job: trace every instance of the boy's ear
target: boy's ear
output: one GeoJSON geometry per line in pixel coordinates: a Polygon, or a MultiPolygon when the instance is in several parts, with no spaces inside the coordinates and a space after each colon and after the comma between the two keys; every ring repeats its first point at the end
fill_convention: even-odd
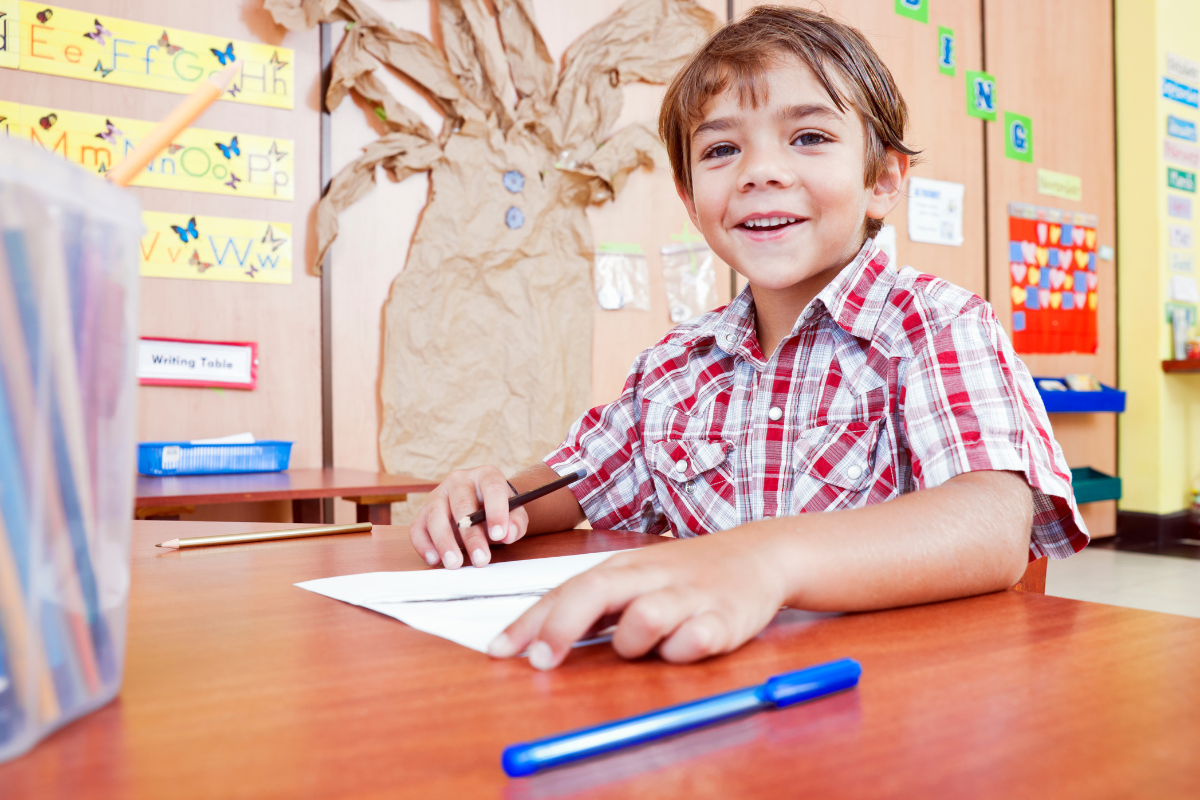
{"type": "Polygon", "coordinates": [[[680,198],[688,212],[690,218],[697,231],[701,230],[697,217],[695,204],[694,200],[679,181],[675,181],[675,187],[680,198]]]}
{"type": "Polygon", "coordinates": [[[882,219],[898,205],[902,196],[909,165],[909,156],[888,146],[885,152],[884,167],[871,191],[866,216],[873,219],[882,219]]]}

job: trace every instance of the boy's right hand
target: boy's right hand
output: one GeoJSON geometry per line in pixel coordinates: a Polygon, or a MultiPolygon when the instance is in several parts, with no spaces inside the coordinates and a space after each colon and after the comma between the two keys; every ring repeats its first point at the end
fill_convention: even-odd
{"type": "Polygon", "coordinates": [[[441,562],[445,568],[456,569],[464,564],[463,552],[468,553],[474,566],[481,567],[490,562],[489,541],[510,544],[524,536],[529,527],[529,518],[524,507],[509,511],[508,502],[513,493],[503,473],[491,465],[452,472],[429,496],[413,521],[410,530],[410,540],[414,548],[431,567],[441,562]],[[486,510],[486,522],[466,529],[459,529],[457,521],[482,508],[486,510]]]}

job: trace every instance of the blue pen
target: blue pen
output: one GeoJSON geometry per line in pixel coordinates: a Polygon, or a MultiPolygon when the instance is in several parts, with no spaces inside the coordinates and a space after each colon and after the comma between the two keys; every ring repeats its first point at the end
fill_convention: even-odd
{"type": "Polygon", "coordinates": [[[503,769],[511,777],[525,776],[546,768],[685,732],[723,720],[774,706],[781,707],[820,697],[856,686],[862,670],[859,663],[851,659],[842,659],[771,677],[766,683],[655,711],[642,715],[507,747],[502,754],[503,769]]]}

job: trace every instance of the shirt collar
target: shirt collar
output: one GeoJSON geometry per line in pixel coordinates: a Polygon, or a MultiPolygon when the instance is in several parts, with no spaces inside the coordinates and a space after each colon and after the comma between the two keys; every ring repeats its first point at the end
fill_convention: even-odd
{"type": "Polygon", "coordinates": [[[813,304],[822,303],[835,323],[849,334],[871,340],[898,274],[897,269],[889,263],[888,256],[878,247],[873,239],[868,239],[856,257],[833,278],[813,300],[813,304]]]}
{"type": "MultiPolygon", "coordinates": [[[[865,339],[871,339],[898,273],[890,264],[887,256],[875,243],[874,239],[868,239],[854,259],[835,276],[811,302],[809,307],[794,324],[793,335],[813,316],[808,311],[822,304],[834,321],[849,334],[865,339]]],[[[717,317],[711,329],[718,347],[729,353],[737,353],[749,335],[754,333],[753,300],[751,289],[747,285],[717,317]]]]}

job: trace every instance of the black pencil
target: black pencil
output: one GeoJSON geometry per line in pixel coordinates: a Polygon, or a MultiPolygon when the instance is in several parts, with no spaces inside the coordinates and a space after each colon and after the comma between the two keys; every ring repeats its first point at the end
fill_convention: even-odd
{"type": "MultiPolygon", "coordinates": [[[[509,511],[515,509],[584,478],[587,474],[585,470],[580,469],[573,473],[564,476],[552,482],[524,493],[513,496],[509,500],[509,511]]],[[[482,509],[462,518],[458,522],[459,529],[468,528],[484,522],[486,518],[486,512],[482,509]]]]}

